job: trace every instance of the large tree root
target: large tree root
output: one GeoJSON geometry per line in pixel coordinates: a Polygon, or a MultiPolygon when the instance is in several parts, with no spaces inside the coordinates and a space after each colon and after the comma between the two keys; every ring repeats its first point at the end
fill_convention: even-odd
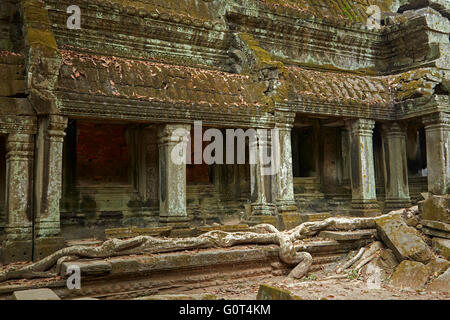
{"type": "Polygon", "coordinates": [[[301,277],[307,273],[312,264],[312,256],[306,252],[296,252],[293,242],[312,236],[323,230],[349,230],[375,228],[374,218],[330,218],[323,221],[315,222],[306,222],[289,231],[281,232],[271,225],[263,224],[253,227],[247,232],[234,232],[212,231],[196,237],[171,239],[146,236],[139,236],[134,238],[123,240],[114,239],[108,240],[98,247],[82,246],[67,247],[58,251],[35,263],[19,268],[12,268],[0,273],[0,282],[13,279],[45,277],[50,277],[56,274],[48,272],[62,258],[67,257],[90,258],[105,258],[137,254],[152,254],[179,251],[184,250],[229,247],[241,244],[276,244],[280,246],[279,257],[284,263],[297,266],[290,275],[296,278],[301,277]]]}

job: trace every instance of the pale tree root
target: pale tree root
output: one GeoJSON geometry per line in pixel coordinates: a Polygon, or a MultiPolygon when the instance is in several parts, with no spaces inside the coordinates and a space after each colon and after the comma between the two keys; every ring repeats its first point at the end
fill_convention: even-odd
{"type": "Polygon", "coordinates": [[[361,257],[365,251],[365,247],[362,247],[358,253],[352,258],[349,260],[343,265],[336,270],[337,273],[340,273],[345,270],[349,268],[357,262],[361,257]]]}
{"type": "Polygon", "coordinates": [[[308,273],[313,263],[313,259],[311,255],[307,252],[299,252],[296,257],[300,260],[297,266],[289,273],[288,277],[296,279],[300,279],[308,273]]]}
{"type": "Polygon", "coordinates": [[[13,279],[45,277],[52,277],[56,274],[49,270],[56,265],[60,265],[67,257],[78,258],[95,258],[99,259],[136,254],[153,254],[195,249],[224,248],[242,244],[275,244],[280,246],[279,254],[280,260],[289,265],[296,265],[292,274],[296,278],[307,273],[312,264],[312,258],[310,254],[305,252],[296,252],[294,242],[314,235],[323,230],[349,230],[374,228],[375,224],[374,218],[330,218],[323,221],[315,222],[306,222],[291,230],[283,232],[278,231],[274,226],[266,224],[257,225],[246,232],[237,232],[211,231],[197,237],[172,239],[141,236],[125,240],[113,239],[105,241],[102,245],[96,247],[76,246],[64,248],[35,263],[19,268],[12,268],[0,273],[0,282],[13,279]]]}
{"type": "Polygon", "coordinates": [[[354,266],[352,269],[359,272],[364,266],[373,260],[377,257],[380,250],[383,249],[383,244],[379,241],[371,243],[367,248],[361,248],[357,255],[345,263],[335,271],[338,273],[340,273],[354,266]]]}

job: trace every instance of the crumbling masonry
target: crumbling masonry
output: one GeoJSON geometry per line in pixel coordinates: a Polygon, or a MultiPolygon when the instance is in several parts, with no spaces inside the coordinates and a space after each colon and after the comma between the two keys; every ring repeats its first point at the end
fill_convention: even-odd
{"type": "Polygon", "coordinates": [[[105,237],[105,229],[124,227],[154,228],[177,235],[189,234],[194,226],[243,220],[250,224],[269,223],[286,229],[312,217],[340,215],[368,216],[417,203],[421,192],[443,195],[448,193],[450,182],[449,128],[450,48],[450,3],[446,0],[288,0],[284,1],[262,0],[89,0],[1,0],[0,5],[0,191],[0,255],[3,262],[39,259],[63,247],[65,240],[105,237]],[[177,142],[171,133],[178,128],[193,130],[194,121],[202,121],[204,128],[278,129],[281,165],[276,176],[262,176],[262,166],[245,164],[178,165],[170,161],[170,155],[177,142]],[[379,28],[371,29],[366,25],[368,5],[377,5],[382,13],[379,28]],[[81,29],[69,29],[67,7],[78,4],[81,12],[81,29]]]}

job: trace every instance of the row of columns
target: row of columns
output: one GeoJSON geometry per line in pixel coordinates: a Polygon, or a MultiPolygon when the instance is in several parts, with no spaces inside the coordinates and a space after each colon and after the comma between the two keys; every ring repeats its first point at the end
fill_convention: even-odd
{"type": "MultiPolygon", "coordinates": [[[[58,241],[60,232],[59,201],[61,197],[62,151],[67,118],[55,115],[40,119],[36,144],[34,133],[15,133],[7,135],[6,227],[3,246],[4,256],[10,254],[9,260],[28,258],[34,232],[36,250],[41,256],[63,244],[58,241]],[[24,257],[10,257],[17,254],[17,247],[24,257]],[[35,202],[30,198],[35,195],[35,202]]],[[[277,147],[272,150],[278,154],[277,170],[272,176],[264,174],[265,167],[262,163],[263,154],[267,147],[274,144],[269,135],[258,129],[257,134],[256,152],[258,161],[251,169],[252,194],[254,195],[253,214],[257,216],[273,216],[276,207],[280,213],[296,211],[293,185],[291,135],[295,114],[288,112],[276,112],[277,147]]],[[[160,222],[166,224],[187,225],[188,221],[186,209],[186,164],[173,162],[171,158],[175,151],[181,160],[186,154],[190,125],[180,124],[168,124],[160,127],[158,132],[160,197],[160,222]],[[174,136],[175,131],[187,133],[174,136]]],[[[352,209],[365,211],[377,210],[373,156],[372,138],[375,121],[366,119],[348,120],[346,125],[350,133],[350,146],[352,197],[352,209]]],[[[382,129],[386,195],[386,207],[404,207],[410,202],[406,159],[405,128],[396,122],[383,125],[382,129]]],[[[424,118],[427,142],[428,178],[429,192],[436,194],[448,193],[450,160],[448,143],[450,126],[448,114],[441,112],[424,118]]]]}
{"type": "MultiPolygon", "coordinates": [[[[264,133],[262,129],[257,129],[257,141],[250,148],[256,149],[257,163],[251,166],[252,212],[253,216],[273,216],[276,210],[280,213],[296,211],[293,183],[291,135],[295,114],[288,112],[275,113],[278,144],[276,149],[270,134],[264,133]],[[279,153],[277,170],[273,176],[266,175],[267,165],[263,165],[263,156],[267,149],[279,153]]],[[[376,195],[373,144],[373,132],[376,121],[367,119],[346,120],[346,127],[349,132],[349,149],[352,197],[352,208],[355,214],[370,215],[380,213],[376,195]]],[[[190,126],[182,125],[166,125],[159,131],[160,165],[160,222],[185,222],[187,218],[185,201],[186,175],[185,165],[178,165],[168,160],[173,150],[183,139],[187,142],[187,137],[174,138],[172,132],[179,129],[189,132],[190,126]]],[[[407,207],[410,203],[406,151],[406,127],[398,122],[382,124],[382,136],[385,183],[385,209],[393,209],[407,207]]],[[[448,192],[449,164],[448,144],[449,126],[448,115],[443,112],[424,118],[428,149],[428,179],[429,191],[435,194],[444,194],[448,192]]]]}

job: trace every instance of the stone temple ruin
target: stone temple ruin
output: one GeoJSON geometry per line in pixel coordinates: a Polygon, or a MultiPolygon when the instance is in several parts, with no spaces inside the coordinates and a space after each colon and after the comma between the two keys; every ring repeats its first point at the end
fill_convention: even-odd
{"type": "MultiPolygon", "coordinates": [[[[180,240],[214,231],[246,233],[258,224],[269,224],[287,231],[306,222],[318,222],[343,216],[373,218],[395,210],[413,207],[411,215],[391,213],[405,229],[420,225],[420,233],[448,260],[449,219],[448,200],[450,181],[449,131],[450,127],[450,2],[446,0],[185,0],[1,0],[0,9],[0,192],[6,196],[0,198],[0,263],[6,264],[23,261],[41,261],[56,251],[76,245],[94,247],[109,239],[129,239],[140,235],[180,240]],[[194,123],[201,121],[204,130],[254,129],[259,142],[252,147],[247,139],[246,152],[254,147],[260,152],[264,130],[278,129],[277,141],[264,141],[268,146],[279,145],[280,164],[275,175],[263,175],[264,164],[175,164],[169,158],[178,143],[185,141],[193,146],[181,150],[194,153],[193,139],[174,139],[173,132],[182,128],[194,134],[194,123]],[[80,10],[67,10],[75,4],[80,10]]],[[[160,275],[160,287],[164,287],[164,273],[182,268],[191,270],[190,279],[195,283],[209,265],[218,273],[233,264],[235,277],[272,273],[282,274],[287,267],[280,264],[276,244],[246,246],[194,253],[165,254],[156,262],[154,255],[132,263],[121,257],[98,261],[81,261],[85,275],[123,277],[134,272],[153,272],[160,275]]],[[[426,258],[402,253],[381,220],[356,232],[322,229],[319,238],[296,247],[312,255],[315,267],[335,261],[337,257],[372,243],[376,236],[395,253],[396,259],[429,263],[432,253],[423,248],[426,258]]],[[[118,280],[123,288],[114,292],[156,289],[155,280],[142,280],[137,289],[127,280],[118,280]]],[[[81,297],[112,291],[94,283],[81,297]]],[[[57,266],[62,275],[67,266],[62,260],[57,266]]],[[[0,286],[0,297],[10,291],[0,286]]],[[[74,294],[60,289],[63,296],[74,294]]]]}

